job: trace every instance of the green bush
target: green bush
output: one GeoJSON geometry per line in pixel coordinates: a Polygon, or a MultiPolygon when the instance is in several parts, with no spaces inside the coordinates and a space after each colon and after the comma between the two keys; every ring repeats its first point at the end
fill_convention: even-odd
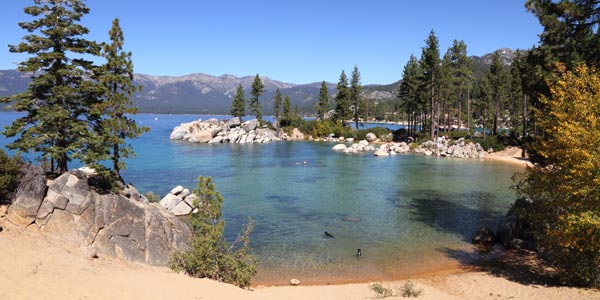
{"type": "Polygon", "coordinates": [[[23,163],[23,160],[18,156],[11,157],[5,153],[1,148],[0,151],[0,204],[5,203],[9,203],[11,198],[16,190],[20,181],[22,175],[20,170],[23,163]]]}
{"type": "Polygon", "coordinates": [[[404,297],[417,297],[421,295],[422,293],[422,289],[417,289],[414,284],[410,281],[407,281],[401,288],[401,296],[404,297]]]}
{"type": "Polygon", "coordinates": [[[369,284],[369,288],[376,293],[376,298],[380,299],[394,296],[394,294],[392,290],[383,286],[382,284],[378,283],[374,283],[370,285],[369,284]]]}
{"type": "Polygon", "coordinates": [[[479,143],[485,151],[486,151],[491,148],[495,151],[500,151],[506,148],[507,145],[504,143],[504,139],[499,136],[488,136],[484,138],[473,138],[471,141],[474,143],[479,143]]]}
{"type": "Polygon", "coordinates": [[[174,253],[169,262],[170,268],[177,272],[183,272],[193,277],[208,278],[236,285],[243,288],[249,286],[251,278],[256,274],[257,260],[251,253],[250,242],[250,235],[253,229],[253,222],[251,218],[232,245],[225,241],[223,234],[225,224],[221,217],[221,205],[224,198],[216,190],[211,178],[199,177],[198,187],[194,192],[198,199],[193,201],[193,208],[198,211],[189,216],[189,222],[195,235],[190,249],[186,251],[178,251],[174,253]]]}

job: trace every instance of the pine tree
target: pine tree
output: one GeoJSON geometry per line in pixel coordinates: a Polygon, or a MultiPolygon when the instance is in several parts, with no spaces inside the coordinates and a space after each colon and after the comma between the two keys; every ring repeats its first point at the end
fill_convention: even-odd
{"type": "Polygon", "coordinates": [[[279,88],[277,88],[275,92],[273,110],[276,122],[280,121],[279,120],[282,102],[282,96],[279,88]]]}
{"type": "Polygon", "coordinates": [[[355,65],[351,75],[350,87],[349,96],[350,103],[354,106],[354,113],[355,125],[358,130],[359,127],[359,116],[361,108],[360,101],[360,96],[362,88],[360,80],[360,73],[357,66],[355,65]]]}
{"type": "MultiPolygon", "coordinates": [[[[452,91],[453,96],[457,104],[457,118],[459,131],[462,127],[462,105],[464,101],[468,96],[473,72],[472,63],[471,59],[467,56],[467,45],[462,41],[454,40],[453,44],[450,50],[451,54],[451,65],[452,91]]],[[[467,121],[467,127],[470,131],[470,125],[467,121]]],[[[466,106],[470,106],[468,102],[466,106]]],[[[470,108],[467,109],[469,112],[470,108]]]]}
{"type": "Polygon", "coordinates": [[[500,114],[501,108],[506,100],[508,84],[506,72],[500,58],[500,55],[498,51],[496,51],[493,56],[492,60],[492,64],[488,73],[489,79],[492,89],[492,100],[493,114],[492,135],[497,135],[498,131],[500,114]]]}
{"type": "Polygon", "coordinates": [[[318,113],[318,119],[320,120],[324,120],[325,118],[326,113],[328,112],[330,108],[329,99],[329,94],[327,85],[325,81],[324,80],[321,84],[320,92],[319,92],[318,113]]]}
{"type": "Polygon", "coordinates": [[[250,236],[253,229],[253,222],[251,218],[243,228],[235,241],[230,245],[224,238],[225,223],[222,217],[221,207],[223,202],[223,196],[216,190],[211,178],[200,177],[198,181],[198,188],[193,191],[197,198],[192,205],[195,212],[190,215],[189,220],[194,236],[191,248],[185,251],[178,251],[174,253],[168,265],[177,272],[184,272],[194,277],[207,278],[228,283],[234,284],[240,287],[248,287],[251,279],[256,273],[257,259],[251,252],[250,243],[250,236]]]}
{"type": "Polygon", "coordinates": [[[349,113],[350,105],[349,101],[350,93],[348,86],[348,80],[346,75],[344,71],[342,70],[339,81],[336,88],[338,92],[335,98],[336,103],[335,116],[335,121],[341,121],[345,126],[345,122],[349,119],[349,113]]]}
{"type": "Polygon", "coordinates": [[[251,93],[252,97],[250,101],[250,108],[251,110],[255,115],[258,120],[262,120],[262,117],[261,106],[259,103],[259,96],[263,94],[265,91],[265,87],[260,78],[258,74],[257,74],[254,79],[252,86],[251,93]]]}
{"type": "Polygon", "coordinates": [[[290,98],[287,94],[284,99],[283,106],[283,108],[282,119],[280,123],[282,127],[289,126],[293,117],[292,115],[291,100],[290,98]]]}
{"type": "Polygon", "coordinates": [[[428,91],[430,102],[429,111],[430,109],[430,137],[433,141],[435,134],[435,117],[436,95],[436,78],[440,65],[439,43],[434,31],[432,29],[426,41],[426,46],[422,49],[421,66],[425,83],[425,87],[428,91]]]}
{"type": "Polygon", "coordinates": [[[141,90],[141,86],[133,85],[134,73],[131,52],[123,52],[124,35],[119,23],[119,19],[115,19],[109,32],[111,43],[103,45],[102,56],[107,60],[100,72],[99,80],[107,90],[102,102],[95,106],[104,113],[104,117],[97,123],[96,131],[101,133],[101,151],[88,151],[87,159],[89,163],[93,163],[95,158],[90,159],[90,154],[100,159],[104,159],[103,154],[107,153],[113,164],[113,176],[122,181],[120,170],[124,170],[126,166],[123,159],[135,157],[132,146],[126,143],[126,139],[136,138],[150,129],[144,126],[140,127],[130,116],[136,114],[138,110],[133,104],[130,98],[135,92],[141,90]]]}
{"type": "Polygon", "coordinates": [[[408,134],[413,136],[416,132],[417,115],[419,112],[419,91],[421,84],[419,76],[420,75],[419,64],[415,56],[411,54],[409,60],[405,66],[404,69],[401,83],[398,89],[398,109],[400,109],[408,115],[408,134]]]}
{"type": "Polygon", "coordinates": [[[232,105],[230,113],[233,117],[238,117],[241,119],[246,114],[245,111],[245,103],[246,101],[245,96],[245,92],[241,84],[237,87],[236,93],[232,102],[232,105]]]}
{"type": "Polygon", "coordinates": [[[101,115],[90,108],[98,102],[104,89],[98,82],[89,79],[94,77],[95,66],[90,58],[99,55],[100,45],[83,37],[90,31],[79,23],[82,17],[90,12],[81,0],[35,0],[35,5],[25,8],[25,13],[31,16],[33,20],[19,23],[20,28],[29,31],[20,44],[8,46],[11,53],[28,53],[32,55],[18,65],[17,70],[23,73],[33,74],[31,83],[25,92],[2,99],[2,102],[12,102],[12,109],[21,112],[26,112],[25,116],[19,118],[6,128],[4,134],[8,137],[18,136],[8,147],[22,152],[39,151],[43,157],[51,159],[51,169],[57,173],[68,171],[68,161],[74,158],[83,158],[86,154],[86,145],[97,138],[89,123],[99,119],[101,115]]]}

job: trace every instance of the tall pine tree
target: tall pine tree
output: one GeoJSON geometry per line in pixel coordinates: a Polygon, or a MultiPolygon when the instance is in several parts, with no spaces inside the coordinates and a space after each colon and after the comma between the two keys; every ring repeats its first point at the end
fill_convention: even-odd
{"type": "Polygon", "coordinates": [[[263,94],[265,91],[265,87],[260,78],[258,74],[256,74],[256,75],[253,82],[251,92],[252,97],[250,100],[250,108],[251,110],[255,115],[258,120],[262,120],[262,117],[261,106],[259,103],[259,96],[263,94]]]}
{"type": "Polygon", "coordinates": [[[149,127],[141,127],[129,116],[136,114],[138,110],[133,104],[130,98],[135,92],[141,90],[141,86],[133,85],[134,73],[131,52],[123,51],[124,35],[119,23],[119,19],[115,19],[109,32],[111,42],[103,45],[102,55],[107,61],[103,66],[99,80],[106,89],[106,94],[102,101],[96,107],[104,113],[104,117],[98,122],[96,130],[101,133],[100,143],[102,151],[89,151],[87,156],[89,164],[95,161],[94,156],[99,159],[105,159],[104,155],[107,153],[113,165],[113,176],[122,181],[120,170],[124,170],[126,166],[123,159],[134,157],[135,154],[131,145],[126,142],[127,138],[135,138],[148,131],[149,127]]]}
{"type": "Polygon", "coordinates": [[[98,67],[88,58],[99,55],[100,45],[83,37],[90,31],[79,23],[82,17],[89,13],[89,8],[81,0],[34,0],[35,6],[25,7],[25,13],[31,16],[32,20],[19,23],[20,27],[28,32],[19,44],[8,46],[11,53],[27,53],[32,55],[18,65],[17,70],[23,73],[32,74],[32,80],[25,92],[2,99],[2,102],[12,102],[11,106],[14,110],[27,113],[13,122],[4,133],[7,137],[17,137],[8,147],[22,152],[39,151],[43,157],[51,159],[51,169],[57,173],[68,171],[68,162],[73,158],[83,158],[86,154],[86,145],[96,138],[89,124],[102,116],[97,112],[93,112],[91,107],[98,102],[104,89],[98,82],[89,79],[94,77],[94,70],[98,67]]]}
{"type": "Polygon", "coordinates": [[[339,81],[336,88],[338,92],[335,98],[336,103],[335,114],[335,121],[340,121],[341,120],[344,125],[349,118],[350,103],[349,102],[350,92],[348,86],[348,80],[344,70],[342,70],[339,81]]]}
{"type": "Polygon", "coordinates": [[[232,102],[232,106],[230,112],[230,114],[234,117],[238,117],[241,119],[246,114],[245,111],[245,103],[246,101],[245,96],[245,92],[243,86],[240,84],[237,88],[236,93],[232,102]]]}
{"type": "Polygon", "coordinates": [[[429,118],[430,126],[430,136],[433,141],[435,134],[435,117],[436,95],[436,78],[440,63],[439,43],[434,31],[432,29],[426,41],[426,46],[422,49],[421,64],[421,69],[424,77],[425,87],[428,92],[428,96],[430,100],[430,104],[429,108],[430,112],[429,118]]]}
{"type": "Polygon", "coordinates": [[[273,111],[275,118],[276,122],[280,121],[279,120],[281,109],[282,101],[282,97],[281,92],[279,88],[277,88],[275,92],[274,101],[273,111]]]}
{"type": "Polygon", "coordinates": [[[400,109],[407,115],[408,129],[408,134],[413,136],[416,132],[417,124],[417,116],[420,112],[420,107],[423,107],[419,102],[419,92],[421,84],[419,76],[420,76],[419,64],[415,56],[411,54],[409,60],[404,68],[402,80],[398,89],[398,109],[400,109]]]}
{"type": "Polygon", "coordinates": [[[354,108],[354,113],[355,125],[358,130],[359,127],[359,116],[361,108],[360,101],[360,96],[362,88],[360,80],[360,73],[357,66],[355,65],[351,75],[350,88],[349,98],[354,108]]]}
{"type": "Polygon", "coordinates": [[[327,85],[325,81],[324,80],[321,84],[320,93],[319,91],[318,112],[318,119],[320,120],[324,120],[326,115],[330,108],[329,101],[329,94],[327,85]]]}

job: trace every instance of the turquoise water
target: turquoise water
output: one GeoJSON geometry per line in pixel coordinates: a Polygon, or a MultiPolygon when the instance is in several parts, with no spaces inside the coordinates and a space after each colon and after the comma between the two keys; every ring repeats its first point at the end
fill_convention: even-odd
{"type": "MultiPolygon", "coordinates": [[[[453,249],[470,250],[471,233],[482,225],[494,226],[497,218],[505,213],[514,198],[510,178],[517,169],[513,165],[486,161],[428,157],[409,154],[383,158],[370,155],[347,156],[330,150],[334,144],[321,142],[282,142],[263,145],[226,145],[191,144],[168,140],[171,129],[180,123],[198,119],[197,115],[141,115],[136,117],[139,122],[151,127],[152,131],[133,143],[138,157],[127,162],[128,168],[123,174],[126,180],[133,183],[143,192],[152,191],[162,196],[179,183],[191,189],[195,186],[199,175],[212,176],[217,187],[225,199],[223,207],[227,238],[232,241],[247,216],[254,218],[256,224],[252,239],[252,245],[261,262],[260,271],[254,283],[287,283],[293,276],[305,282],[356,281],[410,276],[449,262],[448,252],[453,249]],[[359,247],[364,255],[360,259],[354,256],[359,247]],[[323,231],[331,233],[335,238],[324,237],[323,231]]],[[[0,113],[0,125],[5,125],[17,116],[13,113],[0,113]]],[[[3,137],[0,146],[7,142],[3,137]]]]}

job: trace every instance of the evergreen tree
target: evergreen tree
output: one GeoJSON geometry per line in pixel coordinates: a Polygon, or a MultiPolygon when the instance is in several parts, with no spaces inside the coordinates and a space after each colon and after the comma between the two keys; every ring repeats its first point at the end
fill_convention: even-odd
{"type": "Polygon", "coordinates": [[[439,43],[434,31],[432,29],[426,41],[426,46],[422,49],[421,64],[421,68],[423,75],[426,90],[428,91],[428,97],[430,100],[430,104],[429,108],[430,112],[429,118],[430,126],[430,137],[433,141],[435,133],[435,117],[436,95],[436,78],[440,65],[439,43]]]}
{"type": "MultiPolygon", "coordinates": [[[[462,40],[460,41],[454,40],[452,47],[450,49],[451,56],[450,69],[451,67],[452,93],[453,97],[456,101],[457,107],[457,118],[459,131],[462,127],[462,104],[468,96],[471,80],[473,73],[472,62],[467,53],[467,46],[462,40]]],[[[468,121],[467,126],[470,131],[470,125],[468,121]]]]}
{"type": "Polygon", "coordinates": [[[284,99],[283,106],[283,107],[282,119],[280,123],[282,127],[291,125],[292,115],[291,99],[290,98],[287,94],[284,99]]]}
{"type": "Polygon", "coordinates": [[[35,5],[25,8],[25,13],[31,16],[32,20],[19,23],[20,27],[28,32],[19,44],[8,46],[11,53],[27,53],[33,55],[19,64],[17,70],[23,73],[32,74],[32,80],[26,92],[1,99],[4,103],[12,102],[12,108],[20,112],[26,112],[25,116],[19,118],[6,128],[4,134],[8,137],[18,136],[8,147],[22,152],[39,151],[43,157],[51,159],[51,169],[57,173],[68,171],[68,162],[73,158],[83,158],[86,154],[86,145],[97,138],[89,123],[101,118],[100,112],[93,112],[91,108],[98,102],[104,89],[98,82],[89,79],[94,77],[94,71],[97,67],[88,58],[99,55],[100,45],[83,37],[90,31],[79,23],[82,17],[90,12],[81,0],[34,0],[35,5]]]}
{"type": "Polygon", "coordinates": [[[500,58],[500,55],[498,51],[496,51],[493,56],[492,61],[488,75],[489,81],[491,85],[492,89],[492,100],[493,114],[492,135],[496,135],[498,133],[499,121],[500,116],[499,115],[504,103],[506,100],[508,84],[508,78],[505,70],[500,58]]]}
{"type": "Polygon", "coordinates": [[[359,115],[361,107],[360,102],[360,95],[362,88],[360,80],[360,73],[357,66],[355,65],[351,75],[350,87],[349,96],[350,103],[354,106],[354,113],[355,125],[358,130],[359,127],[359,115]]]}
{"type": "Polygon", "coordinates": [[[114,177],[122,181],[120,171],[126,168],[123,159],[134,157],[135,154],[131,145],[126,143],[126,138],[135,138],[148,131],[149,127],[141,127],[129,116],[137,113],[138,109],[134,106],[130,98],[135,92],[141,90],[141,86],[133,85],[134,74],[131,53],[123,51],[124,37],[122,30],[119,24],[119,19],[115,19],[109,32],[111,43],[103,45],[102,55],[107,60],[102,69],[99,80],[106,89],[106,94],[102,101],[96,106],[105,115],[97,124],[96,131],[101,133],[101,151],[88,151],[87,159],[89,163],[104,159],[103,154],[109,152],[109,157],[113,164],[114,177]],[[95,154],[90,159],[90,153],[95,154]]]}
{"type": "Polygon", "coordinates": [[[282,104],[282,96],[279,88],[277,88],[275,92],[273,110],[276,122],[279,122],[279,119],[281,108],[280,108],[282,104]]]}
{"type": "Polygon", "coordinates": [[[326,113],[328,112],[330,108],[329,99],[329,94],[327,85],[325,81],[324,80],[321,84],[320,93],[319,91],[318,113],[318,119],[320,120],[324,120],[325,118],[326,113]]]}
{"type": "Polygon", "coordinates": [[[251,93],[252,97],[250,103],[250,107],[251,111],[255,114],[258,120],[262,120],[262,117],[261,106],[259,103],[259,96],[263,94],[265,91],[265,87],[260,78],[258,74],[257,74],[254,79],[252,86],[251,93]]]}
{"type": "Polygon", "coordinates": [[[335,98],[336,103],[335,114],[335,120],[340,122],[340,119],[345,126],[345,122],[349,119],[349,113],[350,105],[349,101],[350,93],[348,86],[348,80],[346,75],[344,71],[342,70],[339,81],[336,88],[338,92],[335,98]]]}
{"type": "Polygon", "coordinates": [[[245,111],[245,93],[244,89],[241,84],[237,87],[236,93],[232,102],[232,105],[230,113],[233,117],[238,117],[241,119],[246,114],[245,111]]]}
{"type": "Polygon", "coordinates": [[[408,134],[413,136],[416,132],[417,116],[419,113],[419,91],[421,84],[419,76],[420,76],[419,64],[415,56],[411,54],[409,60],[404,68],[402,80],[398,89],[398,94],[397,96],[399,104],[398,110],[400,109],[407,114],[408,122],[408,134]]]}
{"type": "Polygon", "coordinates": [[[249,223],[243,228],[233,244],[229,244],[224,238],[225,223],[222,217],[221,207],[223,202],[223,197],[215,188],[211,178],[199,177],[198,188],[193,191],[197,198],[193,203],[194,213],[190,214],[189,220],[194,234],[191,249],[184,251],[178,251],[174,253],[168,265],[177,272],[184,272],[194,277],[207,278],[228,283],[234,284],[240,287],[248,287],[251,279],[256,273],[257,259],[251,252],[250,244],[250,236],[253,229],[253,221],[249,218],[249,223]]]}

